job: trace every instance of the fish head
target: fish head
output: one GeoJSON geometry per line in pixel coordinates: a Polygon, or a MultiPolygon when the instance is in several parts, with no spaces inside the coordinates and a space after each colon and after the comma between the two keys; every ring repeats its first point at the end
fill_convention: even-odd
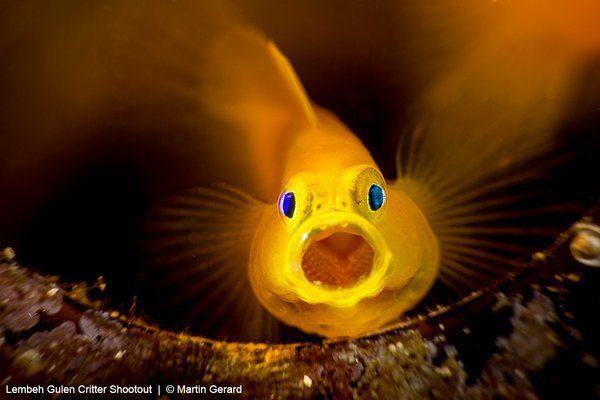
{"type": "Polygon", "coordinates": [[[378,328],[396,318],[413,306],[427,293],[437,275],[439,254],[437,242],[424,216],[413,202],[399,191],[388,187],[380,171],[374,166],[361,164],[347,168],[298,172],[285,183],[277,204],[266,212],[256,234],[251,252],[249,273],[253,288],[262,304],[279,319],[306,331],[329,336],[352,336],[378,328]]]}

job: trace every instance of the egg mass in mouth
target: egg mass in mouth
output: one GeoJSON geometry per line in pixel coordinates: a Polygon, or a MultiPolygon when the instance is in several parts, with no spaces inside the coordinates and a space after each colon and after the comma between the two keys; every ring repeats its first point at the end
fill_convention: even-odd
{"type": "Polygon", "coordinates": [[[312,283],[333,287],[340,287],[347,288],[356,284],[364,277],[369,275],[373,268],[374,250],[365,238],[356,232],[340,228],[331,228],[321,232],[313,237],[306,249],[302,258],[302,269],[306,278],[312,283]]]}

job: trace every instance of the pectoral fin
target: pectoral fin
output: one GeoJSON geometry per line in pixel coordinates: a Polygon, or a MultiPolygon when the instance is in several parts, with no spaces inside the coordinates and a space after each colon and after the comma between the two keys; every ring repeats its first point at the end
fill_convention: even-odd
{"type": "Polygon", "coordinates": [[[165,306],[185,310],[185,323],[196,333],[213,338],[243,341],[260,341],[276,339],[279,324],[257,301],[249,283],[247,267],[250,248],[258,222],[265,205],[239,190],[225,185],[217,185],[213,187],[195,188],[184,195],[175,197],[152,214],[145,226],[146,238],[143,243],[148,259],[150,273],[154,275],[153,282],[160,282],[156,289],[170,302],[165,306]]]}
{"type": "MultiPolygon", "coordinates": [[[[528,258],[531,253],[548,245],[550,240],[564,229],[570,213],[574,218],[580,208],[560,201],[570,200],[567,193],[559,198],[553,185],[560,174],[553,173],[567,158],[561,151],[559,135],[560,126],[572,97],[577,67],[585,59],[581,37],[567,37],[559,18],[537,18],[539,8],[532,3],[526,7],[506,8],[505,13],[491,14],[476,36],[462,41],[463,50],[458,60],[440,60],[440,75],[414,106],[414,131],[405,136],[398,153],[398,180],[393,186],[409,195],[424,212],[440,242],[442,253],[442,278],[454,286],[470,289],[489,278],[496,278],[524,264],[518,258],[528,258]],[[537,16],[535,25],[523,16],[537,16]],[[562,37],[561,46],[554,45],[558,37],[562,37]]],[[[552,6],[544,11],[567,16],[573,13],[568,8],[552,6]]]]}

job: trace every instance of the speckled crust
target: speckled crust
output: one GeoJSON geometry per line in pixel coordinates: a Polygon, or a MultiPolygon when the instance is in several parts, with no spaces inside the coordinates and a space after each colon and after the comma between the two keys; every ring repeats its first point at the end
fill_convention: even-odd
{"type": "Polygon", "coordinates": [[[401,398],[405,399],[588,398],[600,397],[599,332],[595,322],[600,301],[597,292],[600,270],[577,263],[570,255],[568,245],[571,232],[565,232],[545,254],[536,254],[529,268],[494,287],[477,292],[460,302],[386,330],[356,339],[287,345],[241,344],[219,342],[163,331],[134,320],[84,305],[52,278],[40,276],[16,264],[8,252],[0,264],[0,384],[87,384],[106,385],[112,383],[147,385],[169,384],[243,386],[243,398],[401,398]]]}

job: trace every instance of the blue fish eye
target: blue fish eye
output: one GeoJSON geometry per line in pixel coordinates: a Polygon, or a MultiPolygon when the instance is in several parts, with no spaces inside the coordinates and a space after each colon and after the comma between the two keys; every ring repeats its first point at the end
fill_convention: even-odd
{"type": "Polygon", "coordinates": [[[280,209],[283,214],[287,217],[291,219],[294,215],[296,204],[295,196],[293,192],[288,192],[283,194],[280,200],[280,209]]]}
{"type": "Polygon", "coordinates": [[[371,211],[376,211],[382,207],[385,201],[386,196],[384,190],[380,185],[372,184],[369,189],[368,196],[368,200],[369,206],[371,211]]]}

